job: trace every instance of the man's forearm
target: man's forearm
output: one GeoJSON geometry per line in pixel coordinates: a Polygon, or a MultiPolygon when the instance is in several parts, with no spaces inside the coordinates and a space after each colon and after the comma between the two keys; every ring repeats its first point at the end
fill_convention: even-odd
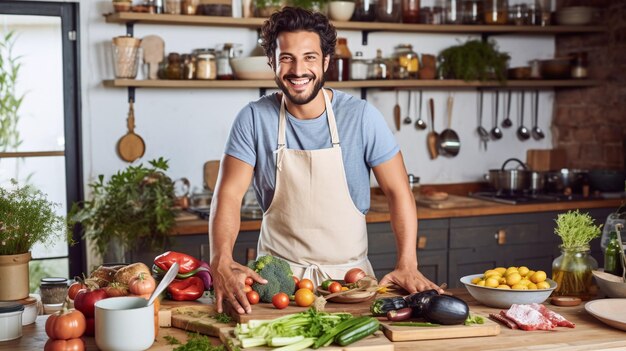
{"type": "Polygon", "coordinates": [[[231,199],[225,198],[221,198],[217,195],[212,201],[209,222],[209,230],[210,260],[219,259],[232,259],[234,245],[240,229],[240,203],[231,199]]]}
{"type": "Polygon", "coordinates": [[[417,219],[414,198],[410,192],[400,192],[387,194],[391,217],[391,225],[395,236],[398,254],[397,263],[398,267],[417,266],[416,242],[417,228],[417,219]]]}

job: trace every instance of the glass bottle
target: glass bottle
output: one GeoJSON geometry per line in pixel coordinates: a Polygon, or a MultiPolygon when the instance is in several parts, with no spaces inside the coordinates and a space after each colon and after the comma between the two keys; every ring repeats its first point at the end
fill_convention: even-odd
{"type": "Polygon", "coordinates": [[[402,0],[402,23],[419,23],[419,18],[420,0],[402,0]]]}
{"type": "Polygon", "coordinates": [[[363,80],[367,79],[367,72],[368,66],[367,61],[363,58],[363,54],[361,51],[357,51],[354,58],[352,59],[350,69],[350,80],[363,80]]]}
{"type": "Polygon", "coordinates": [[[484,15],[485,23],[490,25],[494,24],[501,25],[507,24],[508,16],[508,0],[485,0],[484,15]]]}
{"type": "Polygon", "coordinates": [[[604,272],[616,275],[620,277],[622,276],[624,268],[623,266],[621,254],[621,248],[618,240],[616,231],[612,231],[609,236],[609,241],[606,248],[604,256],[604,272]]]}
{"type": "Polygon", "coordinates": [[[447,0],[445,10],[445,24],[463,24],[463,15],[461,3],[461,0],[447,0]]]}
{"type": "Polygon", "coordinates": [[[347,38],[337,38],[337,44],[335,48],[335,53],[332,58],[328,69],[326,73],[328,81],[348,81],[350,78],[350,63],[352,56],[350,51],[347,45],[347,38]]]}
{"type": "Polygon", "coordinates": [[[355,0],[355,10],[351,19],[353,21],[364,21],[368,22],[376,20],[376,4],[375,0],[355,0]]]}
{"type": "Polygon", "coordinates": [[[182,71],[181,67],[180,56],[178,53],[173,52],[168,55],[168,62],[166,70],[166,75],[167,79],[178,80],[176,79],[181,79],[182,75],[182,71]]]}
{"type": "Polygon", "coordinates": [[[483,0],[464,0],[462,4],[462,10],[463,16],[462,14],[463,19],[462,20],[463,24],[471,24],[475,25],[483,23],[484,11],[484,5],[483,0]]]}
{"type": "Polygon", "coordinates": [[[368,79],[390,79],[390,73],[389,66],[386,60],[382,56],[382,50],[377,48],[377,53],[376,57],[368,66],[368,79]]]}
{"type": "Polygon", "coordinates": [[[587,68],[588,64],[587,57],[587,52],[580,52],[573,55],[571,73],[572,78],[587,78],[588,74],[587,68]]]}
{"type": "Polygon", "coordinates": [[[397,79],[410,79],[408,78],[416,79],[418,78],[419,64],[418,55],[412,50],[412,45],[408,44],[401,44],[396,47],[393,56],[395,60],[394,71],[393,77],[397,79]]]}
{"type": "Polygon", "coordinates": [[[593,278],[592,271],[598,269],[598,263],[589,253],[591,248],[587,245],[576,247],[564,247],[560,244],[561,255],[554,260],[552,264],[552,279],[558,284],[552,295],[559,296],[573,296],[581,298],[583,300],[588,300],[595,296],[595,287],[593,287],[593,278]]]}
{"type": "Polygon", "coordinates": [[[401,16],[401,7],[400,0],[378,0],[376,8],[376,19],[381,22],[400,22],[401,16]]]}
{"type": "Polygon", "coordinates": [[[182,62],[182,79],[189,80],[193,80],[195,77],[195,56],[193,56],[188,54],[184,54],[181,56],[182,62]]]}

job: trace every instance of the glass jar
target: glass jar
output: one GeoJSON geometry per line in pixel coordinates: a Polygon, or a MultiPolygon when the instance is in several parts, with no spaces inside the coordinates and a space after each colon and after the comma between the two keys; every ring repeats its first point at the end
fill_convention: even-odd
{"type": "Polygon", "coordinates": [[[508,12],[509,17],[508,22],[515,25],[529,25],[528,14],[529,14],[528,10],[528,6],[525,4],[516,4],[511,6],[508,12]]]}
{"type": "Polygon", "coordinates": [[[187,80],[193,80],[195,77],[195,56],[187,54],[183,54],[181,57],[182,61],[182,79],[187,80]]]}
{"type": "Polygon", "coordinates": [[[592,271],[598,269],[598,262],[589,254],[590,250],[588,245],[570,248],[566,248],[560,245],[561,255],[554,260],[552,264],[552,279],[558,284],[552,295],[559,296],[573,296],[581,298],[583,300],[588,300],[596,295],[596,288],[593,284],[593,276],[592,271]]]}
{"type": "Polygon", "coordinates": [[[354,58],[352,59],[350,69],[350,80],[363,80],[367,79],[367,72],[368,66],[367,61],[363,58],[363,54],[361,51],[357,51],[354,58]]]}
{"type": "Polygon", "coordinates": [[[587,65],[588,67],[587,52],[580,52],[578,53],[574,53],[572,59],[572,63],[571,74],[572,78],[587,78],[588,76],[587,65]]]}
{"type": "Polygon", "coordinates": [[[377,48],[377,53],[376,57],[372,62],[368,64],[368,68],[367,79],[389,79],[391,75],[390,73],[389,66],[386,60],[382,56],[382,50],[377,48]]]}
{"type": "Polygon", "coordinates": [[[181,5],[181,14],[186,15],[195,15],[196,13],[199,2],[199,0],[182,0],[181,5]]]}
{"type": "Polygon", "coordinates": [[[234,73],[230,64],[230,59],[237,57],[241,54],[240,44],[227,43],[216,46],[216,53],[217,79],[222,80],[232,80],[235,78],[234,73]]]}
{"type": "Polygon", "coordinates": [[[165,5],[165,12],[168,14],[180,14],[181,12],[181,0],[166,0],[165,5]]]}
{"type": "Polygon", "coordinates": [[[43,304],[52,305],[56,305],[61,304],[64,302],[67,295],[68,283],[66,278],[52,277],[48,278],[40,278],[40,289],[42,301],[43,304]]]}
{"type": "Polygon", "coordinates": [[[393,54],[394,62],[394,71],[393,75],[394,79],[418,79],[419,63],[418,55],[412,50],[412,45],[408,44],[401,44],[396,46],[395,50],[393,54]]]}
{"type": "Polygon", "coordinates": [[[166,75],[167,79],[176,80],[181,79],[182,75],[180,56],[178,53],[173,52],[168,55],[168,62],[166,70],[166,75]]]}
{"type": "Polygon", "coordinates": [[[401,5],[400,0],[378,0],[376,8],[376,19],[381,22],[389,22],[396,23],[400,22],[401,16],[401,5]]]}
{"type": "Polygon", "coordinates": [[[484,11],[484,5],[483,0],[464,0],[462,3],[462,20],[463,24],[467,24],[476,25],[483,23],[484,11]]]}
{"type": "Polygon", "coordinates": [[[217,69],[214,51],[200,51],[196,53],[196,59],[195,78],[201,80],[215,80],[217,76],[217,69]]]}
{"type": "Polygon", "coordinates": [[[507,24],[508,18],[508,0],[485,0],[484,12],[484,16],[485,24],[492,25],[503,25],[507,24]]]}
{"type": "Polygon", "coordinates": [[[337,44],[335,48],[335,54],[331,58],[329,66],[326,73],[328,81],[348,81],[350,78],[350,63],[352,56],[350,51],[347,45],[347,38],[337,38],[337,44]]]}
{"type": "Polygon", "coordinates": [[[375,0],[355,0],[355,9],[351,21],[364,21],[368,22],[376,20],[376,4],[375,0]]]}
{"type": "Polygon", "coordinates": [[[420,0],[402,0],[402,23],[419,23],[419,18],[420,0]]]}
{"type": "Polygon", "coordinates": [[[445,8],[445,24],[463,24],[463,12],[461,4],[461,0],[447,0],[445,8]]]}

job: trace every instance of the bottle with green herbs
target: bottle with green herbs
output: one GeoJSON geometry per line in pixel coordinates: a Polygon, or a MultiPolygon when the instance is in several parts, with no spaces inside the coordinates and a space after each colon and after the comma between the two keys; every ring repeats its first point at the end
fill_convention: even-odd
{"type": "Polygon", "coordinates": [[[622,266],[621,253],[621,248],[619,244],[617,236],[617,232],[612,231],[609,236],[609,241],[606,248],[604,256],[604,271],[607,273],[613,274],[621,277],[623,273],[624,267],[622,266]]]}

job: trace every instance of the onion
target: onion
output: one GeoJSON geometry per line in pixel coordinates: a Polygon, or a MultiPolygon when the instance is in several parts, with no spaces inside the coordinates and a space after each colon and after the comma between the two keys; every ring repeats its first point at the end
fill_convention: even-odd
{"type": "Polygon", "coordinates": [[[358,268],[352,268],[345,274],[344,281],[349,284],[354,283],[358,281],[366,276],[365,272],[362,269],[358,268]]]}

